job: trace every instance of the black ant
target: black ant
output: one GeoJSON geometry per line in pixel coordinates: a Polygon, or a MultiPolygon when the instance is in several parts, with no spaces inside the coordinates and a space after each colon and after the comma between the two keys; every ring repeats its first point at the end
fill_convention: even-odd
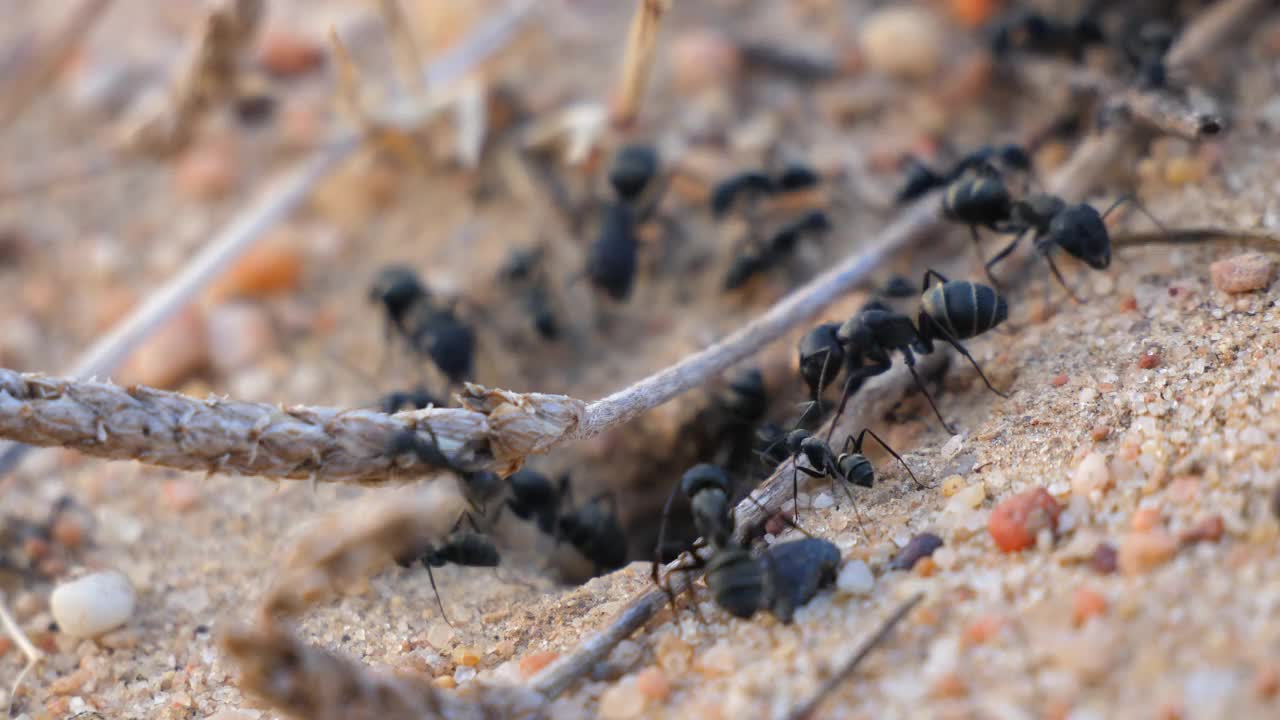
{"type": "Polygon", "coordinates": [[[471,470],[462,466],[446,455],[440,447],[438,439],[430,425],[422,427],[431,439],[429,443],[412,430],[404,430],[393,436],[388,451],[393,457],[412,452],[423,464],[454,474],[457,479],[465,497],[472,509],[483,514],[488,502],[497,497],[502,491],[502,478],[492,471],[486,470],[471,470]]]}
{"type": "Polygon", "coordinates": [[[1089,47],[1105,43],[1106,39],[1100,26],[1093,17],[1095,13],[1092,7],[1084,12],[1074,21],[1066,22],[1048,17],[1040,13],[1023,9],[1015,10],[998,19],[991,31],[990,47],[996,58],[1002,58],[1015,52],[1043,55],[1065,56],[1076,62],[1080,61],[1089,47]]]}
{"type": "MultiPolygon", "coordinates": [[[[813,537],[777,544],[757,553],[732,541],[733,509],[729,502],[730,481],[723,468],[702,463],[685,472],[680,484],[693,509],[695,524],[712,551],[710,558],[704,561],[695,555],[676,569],[686,573],[702,568],[706,569],[706,583],[717,605],[734,616],[745,619],[762,610],[770,612],[785,624],[790,623],[796,609],[809,601],[820,588],[833,582],[841,559],[839,550],[831,542],[813,537]]],[[[653,581],[665,591],[674,608],[675,595],[659,575],[659,557],[655,556],[652,572],[653,581]]],[[[666,505],[669,510],[675,490],[666,505]]]]}
{"type": "Polygon", "coordinates": [[[830,478],[833,496],[837,479],[841,480],[851,503],[856,501],[847,485],[871,488],[875,481],[875,471],[873,463],[862,452],[865,438],[868,434],[904,467],[918,488],[924,487],[904,460],[873,431],[865,427],[856,437],[852,435],[847,436],[841,451],[838,455],[828,442],[803,429],[796,429],[787,434],[783,441],[793,462],[793,500],[796,504],[794,516],[797,523],[799,519],[798,488],[798,477],[800,473],[816,478],[830,478]],[[804,467],[798,461],[801,456],[807,459],[810,467],[804,467]]]}
{"type": "Polygon", "coordinates": [[[381,412],[388,414],[394,414],[405,408],[417,410],[433,407],[443,407],[444,403],[424,388],[420,386],[406,391],[394,391],[384,396],[377,401],[377,406],[381,412]]]}
{"type": "Polygon", "coordinates": [[[841,326],[837,333],[845,358],[847,376],[844,391],[828,434],[828,439],[853,392],[868,378],[887,372],[892,366],[891,351],[901,352],[905,363],[944,428],[953,433],[915,369],[914,351],[925,355],[934,351],[934,339],[945,341],[968,359],[990,390],[1003,398],[1008,396],[993,387],[976,361],[960,342],[991,330],[1007,319],[1008,309],[1006,300],[992,287],[967,281],[950,281],[932,269],[926,271],[922,285],[921,307],[915,324],[909,316],[895,312],[883,306],[865,308],[841,326]],[[930,288],[930,279],[938,282],[930,288]]]}
{"type": "Polygon", "coordinates": [[[474,520],[468,513],[464,513],[445,540],[439,544],[429,544],[395,559],[400,566],[408,568],[416,561],[420,561],[427,571],[429,580],[443,618],[448,625],[453,626],[446,613],[433,576],[432,568],[438,568],[448,564],[470,567],[497,567],[500,562],[500,555],[496,546],[491,538],[479,532],[474,520]],[[470,521],[472,530],[459,530],[458,528],[464,518],[470,521]]]}
{"type": "MultiPolygon", "coordinates": [[[[1000,174],[991,167],[984,167],[975,172],[962,177],[949,184],[943,202],[943,213],[945,218],[967,226],[980,263],[985,263],[977,228],[984,227],[997,232],[1004,232],[1006,224],[1010,221],[1014,201],[1000,174]]],[[[988,279],[996,283],[988,271],[988,279]]]]}
{"type": "Polygon", "coordinates": [[[593,564],[596,576],[620,568],[627,563],[627,538],[618,518],[616,499],[611,492],[600,493],[581,506],[573,509],[568,476],[562,476],[555,486],[542,474],[530,469],[523,469],[507,479],[512,492],[507,501],[507,507],[520,518],[533,521],[542,532],[552,536],[558,541],[564,539],[593,564]]]}
{"type": "Polygon", "coordinates": [[[989,277],[992,267],[1010,255],[1027,232],[1031,232],[1036,249],[1045,260],[1058,281],[1074,301],[1081,302],[1067,284],[1052,257],[1051,251],[1056,246],[1096,270],[1105,270],[1111,263],[1111,239],[1105,223],[1106,217],[1124,202],[1132,202],[1154,223],[1163,230],[1163,225],[1131,196],[1121,197],[1102,214],[1087,203],[1069,204],[1057,196],[1039,193],[1012,204],[1010,221],[1002,227],[1003,231],[1015,234],[1013,240],[986,263],[985,268],[989,277]]]}
{"type": "Polygon", "coordinates": [[[636,231],[638,225],[647,221],[656,209],[663,189],[654,182],[660,171],[658,154],[652,147],[645,145],[629,145],[620,149],[615,156],[609,174],[609,181],[616,198],[605,206],[599,235],[588,251],[585,273],[592,284],[615,300],[622,301],[629,297],[637,271],[639,246],[636,231]]]}
{"type": "Polygon", "coordinates": [[[936,189],[946,187],[969,172],[982,172],[989,173],[1010,170],[1030,174],[1033,168],[1032,158],[1025,148],[1015,143],[997,146],[989,145],[983,146],[960,158],[948,171],[939,172],[913,158],[908,158],[908,168],[905,181],[895,197],[895,203],[902,204],[913,201],[936,189]]]}
{"type": "MultiPolygon", "coordinates": [[[[799,344],[799,370],[810,391],[810,400],[813,406],[818,406],[822,391],[840,375],[845,363],[845,352],[838,334],[842,324],[833,322],[817,325],[803,336],[799,344]]],[[[918,294],[916,286],[900,276],[894,278],[885,292],[891,297],[910,297],[918,294]]],[[[860,308],[859,312],[871,309],[892,312],[892,308],[879,298],[873,297],[860,308]]]]}
{"type": "Polygon", "coordinates": [[[397,334],[414,350],[430,357],[439,370],[453,383],[460,383],[469,378],[473,370],[475,346],[475,332],[456,314],[454,303],[438,304],[413,270],[404,266],[396,265],[382,269],[376,277],[369,294],[370,300],[382,304],[386,315],[386,333],[389,339],[397,334]]]}
{"type": "Polygon", "coordinates": [[[545,272],[542,269],[543,247],[532,250],[516,250],[512,252],[507,262],[497,274],[500,280],[520,292],[525,310],[528,314],[537,333],[544,339],[550,341],[556,340],[560,333],[560,326],[553,309],[545,272]]]}
{"type": "Polygon", "coordinates": [[[746,248],[734,258],[726,275],[724,283],[724,290],[734,290],[743,286],[753,277],[777,265],[793,253],[801,238],[807,236],[820,236],[831,229],[831,224],[826,214],[820,211],[810,211],[796,220],[783,226],[768,241],[746,248]]]}
{"type": "Polygon", "coordinates": [[[707,428],[713,450],[710,454],[731,469],[740,469],[749,463],[752,456],[755,428],[767,415],[769,408],[769,398],[763,375],[758,368],[750,367],[736,370],[728,378],[727,387],[714,395],[711,404],[701,412],[695,421],[696,427],[707,428]]]}

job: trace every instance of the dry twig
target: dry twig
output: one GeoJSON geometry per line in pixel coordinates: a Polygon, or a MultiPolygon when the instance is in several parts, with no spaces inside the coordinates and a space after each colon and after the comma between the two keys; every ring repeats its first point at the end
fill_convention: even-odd
{"type": "Polygon", "coordinates": [[[62,26],[52,35],[42,53],[31,64],[16,70],[17,77],[0,90],[0,97],[5,98],[0,108],[0,129],[6,128],[19,118],[23,112],[40,93],[51,85],[54,77],[63,67],[76,50],[79,42],[85,37],[111,5],[113,0],[82,0],[79,4],[70,10],[62,26]]]}
{"type": "Polygon", "coordinates": [[[9,700],[6,715],[11,713],[13,701],[26,676],[43,659],[44,655],[30,640],[22,630],[8,610],[7,599],[2,591],[0,591],[0,623],[7,634],[27,658],[27,662],[9,689],[9,700]]]}
{"type": "Polygon", "coordinates": [[[1241,28],[1250,17],[1271,3],[1267,0],[1222,0],[1206,10],[1185,28],[1165,56],[1165,64],[1171,72],[1178,71],[1211,54],[1231,35],[1241,28]]]}
{"type": "Polygon", "coordinates": [[[618,90],[612,106],[612,116],[615,126],[629,127],[637,117],[649,79],[656,51],[657,35],[661,19],[670,6],[672,0],[637,0],[636,10],[629,31],[618,90]]]}
{"type": "Polygon", "coordinates": [[[924,597],[923,593],[918,593],[901,604],[890,617],[886,619],[877,632],[865,641],[840,670],[825,682],[812,698],[790,714],[790,720],[806,720],[811,717],[828,695],[840,684],[849,678],[865,658],[879,645],[883,643],[896,627],[924,597]]]}

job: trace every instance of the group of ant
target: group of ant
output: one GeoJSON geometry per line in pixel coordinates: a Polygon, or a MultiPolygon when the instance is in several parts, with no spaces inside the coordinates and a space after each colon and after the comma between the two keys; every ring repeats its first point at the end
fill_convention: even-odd
{"type": "MultiPolygon", "coordinates": [[[[675,599],[658,566],[667,556],[665,529],[677,491],[688,501],[692,523],[708,553],[681,553],[680,571],[703,569],[715,603],[739,618],[765,609],[784,621],[834,577],[841,553],[828,541],[812,537],[773,544],[760,552],[734,537],[735,482],[753,455],[775,468],[790,459],[795,506],[793,528],[799,519],[799,475],[828,479],[854,500],[850,486],[872,487],[877,474],[862,448],[871,437],[902,465],[918,487],[923,487],[907,463],[869,427],[847,437],[838,453],[831,438],[849,400],[867,380],[888,371],[897,352],[943,427],[954,433],[916,369],[917,356],[931,354],[941,341],[965,357],[990,391],[1004,398],[962,343],[995,329],[1008,319],[1008,304],[992,271],[1027,235],[1067,294],[1078,302],[1052,257],[1056,248],[1101,271],[1111,264],[1111,239],[1104,220],[1130,196],[1101,212],[1088,203],[1072,203],[1046,192],[1016,191],[1035,180],[1031,153],[1019,144],[980,147],[940,168],[911,159],[896,200],[901,205],[941,190],[943,217],[967,228],[981,259],[979,228],[1013,237],[982,266],[990,284],[950,279],[930,268],[918,290],[901,280],[843,322],[823,322],[801,337],[798,370],[809,391],[809,405],[792,431],[763,421],[768,409],[761,373],[748,370],[730,379],[728,391],[714,401],[712,424],[723,463],[699,463],[686,472],[663,508],[652,579],[675,599]],[[844,374],[845,380],[825,437],[801,426],[811,412],[822,415],[824,391],[844,374]],[[894,309],[892,298],[919,297],[915,317],[894,309]]],[[[394,454],[412,452],[426,464],[454,473],[475,513],[494,501],[546,535],[575,548],[602,573],[627,562],[626,539],[612,494],[604,492],[575,508],[566,475],[555,482],[527,467],[506,478],[459,466],[432,442],[405,431],[390,450],[394,454]]],[[[806,166],[789,165],[776,172],[751,170],[732,175],[711,188],[708,211],[717,220],[737,212],[747,221],[748,235],[734,249],[722,286],[731,292],[786,260],[804,237],[821,237],[833,228],[824,211],[810,207],[761,232],[775,215],[797,205],[789,200],[820,187],[822,176],[806,166]]],[[[602,206],[598,233],[587,250],[582,276],[613,301],[625,301],[631,295],[639,265],[638,227],[654,217],[665,187],[657,151],[647,145],[628,145],[617,151],[607,176],[614,196],[602,206]]],[[[439,303],[411,270],[397,266],[381,272],[370,295],[385,308],[388,333],[432,361],[452,383],[467,379],[474,365],[475,336],[450,303],[439,303]]],[[[1000,58],[1012,52],[1079,55],[1104,38],[1088,12],[1070,23],[1024,12],[1008,16],[993,30],[992,48],[1000,58]]],[[[498,549],[469,512],[459,518],[450,536],[401,560],[420,560],[429,570],[447,564],[492,567],[499,563],[498,549]]],[[[521,289],[533,326],[544,339],[554,340],[559,332],[538,250],[514,252],[498,278],[521,289]]],[[[1159,60],[1172,38],[1152,31],[1125,45],[1126,55],[1147,84],[1165,81],[1159,60]]],[[[440,404],[422,389],[389,395],[380,406],[387,412],[440,404]]]]}

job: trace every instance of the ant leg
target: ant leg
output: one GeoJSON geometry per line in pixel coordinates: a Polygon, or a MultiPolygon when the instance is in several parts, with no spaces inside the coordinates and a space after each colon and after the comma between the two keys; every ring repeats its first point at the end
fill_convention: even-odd
{"type": "Polygon", "coordinates": [[[926,488],[916,477],[911,469],[905,462],[902,457],[889,446],[873,431],[869,428],[864,428],[859,436],[857,444],[860,448],[864,436],[869,434],[907,470],[913,481],[920,490],[926,488]]]}
{"type": "Polygon", "coordinates": [[[1166,236],[1170,234],[1169,230],[1141,203],[1133,193],[1129,193],[1118,198],[1101,216],[1104,221],[1109,214],[1119,206],[1126,202],[1130,202],[1143,214],[1157,226],[1166,236]]]}
{"type": "Polygon", "coordinates": [[[926,387],[914,367],[914,358],[908,351],[904,355],[907,366],[917,386],[925,396],[943,427],[949,433],[956,434],[955,429],[947,423],[937,406],[931,394],[926,387]]]}
{"type": "Polygon", "coordinates": [[[824,440],[829,443],[839,419],[841,418],[849,400],[856,391],[865,380],[888,371],[892,366],[891,360],[887,359],[876,365],[859,368],[857,371],[850,370],[840,403],[830,422],[827,433],[824,440]]]}
{"type": "Polygon", "coordinates": [[[990,271],[989,266],[982,252],[980,236],[978,234],[976,226],[970,225],[969,227],[974,251],[977,258],[979,266],[983,268],[987,277],[994,286],[998,287],[998,283],[990,271]]]}
{"type": "Polygon", "coordinates": [[[1043,256],[1057,280],[1071,299],[1078,304],[1082,304],[1085,302],[1077,296],[1071,289],[1049,253],[1045,252],[1043,256]]]}
{"type": "Polygon", "coordinates": [[[430,564],[424,562],[428,575],[430,583],[443,619],[451,628],[455,627],[446,614],[441,598],[436,585],[430,564]]]}
{"type": "Polygon", "coordinates": [[[994,393],[1003,398],[1009,398],[1007,394],[995,388],[986,376],[979,365],[966,348],[949,332],[944,328],[940,326],[936,326],[939,333],[944,341],[945,341],[967,358],[989,389],[994,393]]]}
{"type": "Polygon", "coordinates": [[[929,282],[931,278],[937,279],[940,283],[944,283],[948,282],[948,279],[936,270],[930,268],[926,270],[922,283],[921,294],[927,292],[930,288],[929,282]]]}
{"type": "MultiPolygon", "coordinates": [[[[1017,247],[1024,235],[1021,230],[1014,235],[1014,239],[1003,248],[987,262],[984,268],[989,279],[995,284],[996,280],[992,272],[992,268],[998,263],[1007,258],[1017,247]]],[[[997,289],[1000,286],[996,285],[997,289]]]]}
{"type": "Polygon", "coordinates": [[[659,576],[662,554],[665,543],[665,535],[669,514],[675,498],[680,489],[680,482],[675,482],[663,508],[663,512],[660,521],[658,534],[651,571],[652,579],[657,586],[662,587],[659,576]]]}

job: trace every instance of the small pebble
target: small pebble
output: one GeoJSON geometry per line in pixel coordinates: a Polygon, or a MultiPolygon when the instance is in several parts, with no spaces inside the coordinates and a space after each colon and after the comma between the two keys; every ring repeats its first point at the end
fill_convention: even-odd
{"type": "Polygon", "coordinates": [[[214,201],[225,197],[233,191],[237,183],[237,165],[234,146],[226,142],[207,141],[193,145],[182,153],[176,160],[174,183],[177,189],[182,195],[197,201],[214,201]]]}
{"type": "Polygon", "coordinates": [[[1118,551],[1117,562],[1119,569],[1127,575],[1146,573],[1167,562],[1175,555],[1178,545],[1174,538],[1162,529],[1156,529],[1146,532],[1134,532],[1129,534],[1122,543],[1118,551]]]}
{"type": "Polygon", "coordinates": [[[1213,284],[1218,290],[1228,293],[1241,293],[1264,289],[1270,284],[1274,269],[1274,263],[1268,256],[1258,252],[1249,252],[1212,263],[1210,268],[1213,284]]]}
{"type": "Polygon", "coordinates": [[[968,687],[957,672],[944,672],[934,680],[930,689],[930,693],[933,697],[942,698],[962,698],[968,694],[968,687]]]}
{"type": "Polygon", "coordinates": [[[647,700],[645,696],[637,686],[636,682],[629,679],[618,683],[609,688],[601,695],[598,710],[598,717],[604,720],[625,720],[641,717],[644,711],[647,700]]]}
{"type": "Polygon", "coordinates": [[[944,497],[952,497],[964,487],[964,479],[961,475],[955,474],[947,477],[942,481],[941,491],[944,497]]]}
{"type": "Polygon", "coordinates": [[[303,74],[317,69],[324,63],[325,55],[323,47],[311,39],[297,33],[280,28],[270,28],[262,34],[259,42],[258,59],[265,70],[279,77],[291,77],[303,74]]]}
{"type": "Polygon", "coordinates": [[[868,595],[874,587],[875,578],[866,563],[861,560],[850,560],[839,572],[837,578],[837,589],[842,592],[855,595],[868,595]]]}
{"type": "Polygon", "coordinates": [[[993,509],[988,522],[988,531],[999,549],[1005,552],[1016,552],[1035,545],[1038,533],[1042,530],[1056,531],[1058,516],[1062,508],[1049,492],[1043,488],[1034,488],[1005,499],[993,509]]]}
{"type": "Polygon", "coordinates": [[[1179,539],[1182,543],[1187,544],[1201,542],[1218,542],[1224,534],[1224,521],[1221,515],[1214,515],[1201,520],[1191,527],[1182,532],[1179,539]]]}
{"type": "Polygon", "coordinates": [[[231,298],[259,298],[295,291],[300,284],[304,262],[303,254],[287,235],[276,235],[253,247],[209,288],[208,297],[215,302],[231,298]]]}
{"type": "Polygon", "coordinates": [[[477,671],[474,666],[460,665],[455,668],[453,676],[454,681],[460,684],[467,682],[476,677],[477,671]]]}
{"type": "Polygon", "coordinates": [[[976,619],[965,627],[962,636],[964,643],[968,645],[981,645],[989,641],[1003,627],[1003,620],[997,615],[986,615],[976,619]]]}
{"type": "Polygon", "coordinates": [[[166,506],[174,512],[181,513],[191,510],[198,506],[202,498],[201,488],[196,481],[186,478],[165,481],[161,487],[161,496],[166,506]]]}
{"type": "Polygon", "coordinates": [[[519,672],[526,678],[531,677],[555,660],[560,654],[553,651],[543,651],[528,654],[519,660],[519,672]]]}
{"type": "Polygon", "coordinates": [[[457,681],[451,676],[445,675],[437,677],[433,680],[433,685],[439,688],[446,689],[455,689],[458,685],[457,681]]]}
{"type": "Polygon", "coordinates": [[[733,673],[737,668],[737,657],[734,651],[721,641],[710,649],[696,655],[695,660],[696,667],[702,674],[712,676],[727,676],[733,673]]]}
{"type": "Polygon", "coordinates": [[[480,655],[478,651],[470,647],[459,647],[453,651],[452,658],[455,663],[462,666],[470,667],[474,667],[478,665],[480,661],[480,655]]]}
{"type": "Polygon", "coordinates": [[[1073,609],[1072,614],[1073,622],[1077,627],[1084,624],[1091,618],[1103,614],[1106,610],[1108,604],[1104,596],[1093,590],[1081,586],[1073,592],[1073,609]]]}
{"type": "Polygon", "coordinates": [[[275,329],[265,310],[255,303],[243,302],[233,302],[219,305],[209,311],[206,321],[210,361],[214,369],[223,374],[228,374],[252,364],[264,357],[275,343],[275,329]]]}
{"type": "Polygon", "coordinates": [[[834,498],[829,494],[824,492],[819,494],[813,501],[811,507],[816,510],[832,507],[835,503],[834,498]]]}
{"type": "Polygon", "coordinates": [[[955,493],[946,506],[946,511],[953,513],[963,513],[973,510],[983,503],[986,498],[985,485],[981,480],[955,493]]]}
{"type": "Polygon", "coordinates": [[[193,374],[206,366],[208,357],[203,318],[195,307],[189,307],[171,319],[134,351],[116,375],[117,381],[122,385],[138,384],[165,389],[174,389],[193,374]]]}
{"type": "Polygon", "coordinates": [[[940,449],[940,455],[943,460],[950,460],[960,453],[963,448],[964,435],[953,435],[940,449]]]}
{"type": "Polygon", "coordinates": [[[1147,532],[1161,525],[1162,520],[1160,511],[1152,507],[1144,507],[1135,511],[1131,519],[1131,528],[1137,532],[1147,532]]]}
{"type": "Polygon", "coordinates": [[[668,674],[680,676],[687,672],[692,662],[693,656],[693,647],[676,634],[671,633],[662,636],[658,641],[655,650],[659,666],[668,674]]]}
{"type": "Polygon", "coordinates": [[[1060,374],[1051,379],[1050,384],[1055,387],[1061,387],[1065,385],[1069,382],[1069,375],[1065,374],[1060,374]]]}
{"type": "Polygon", "coordinates": [[[428,644],[437,649],[442,649],[449,645],[453,640],[456,634],[455,630],[444,623],[435,623],[428,632],[426,640],[428,644]]]}
{"type": "Polygon", "coordinates": [[[1105,575],[1113,573],[1117,570],[1118,564],[1118,555],[1116,549],[1111,545],[1107,543],[1100,543],[1089,559],[1089,565],[1096,573],[1105,575]]]}
{"type": "Polygon", "coordinates": [[[943,540],[938,536],[932,533],[925,532],[917,535],[911,539],[908,543],[893,559],[888,566],[892,570],[910,570],[921,560],[929,557],[939,548],[943,546],[943,540]]]}
{"type": "Polygon", "coordinates": [[[88,533],[87,522],[79,513],[65,512],[58,515],[51,527],[51,535],[55,542],[68,549],[74,549],[80,547],[86,540],[88,533]]]}
{"type": "Polygon", "coordinates": [[[1111,429],[1106,425],[1096,425],[1090,430],[1090,438],[1096,442],[1100,442],[1105,440],[1109,437],[1111,429]]]}
{"type": "Polygon", "coordinates": [[[1256,694],[1260,699],[1268,700],[1273,698],[1280,693],[1280,668],[1274,665],[1268,665],[1259,670],[1254,679],[1253,687],[1256,694]]]}
{"type": "Polygon", "coordinates": [[[1103,454],[1095,451],[1087,454],[1073,473],[1071,483],[1072,493],[1077,496],[1088,497],[1094,493],[1105,493],[1112,485],[1112,478],[1106,458],[1103,454]]]}
{"type": "Polygon", "coordinates": [[[671,692],[671,683],[661,669],[654,667],[649,667],[636,674],[635,682],[636,686],[650,701],[663,702],[671,692]]]}
{"type": "Polygon", "coordinates": [[[54,619],[62,632],[74,637],[89,638],[99,635],[122,625],[132,616],[135,606],[135,593],[126,576],[118,571],[104,571],[90,574],[62,584],[55,588],[50,598],[50,608],[54,619]]]}
{"type": "Polygon", "coordinates": [[[948,0],[948,7],[950,14],[961,23],[971,28],[977,28],[987,23],[1002,4],[1002,0],[948,0]]]}
{"type": "Polygon", "coordinates": [[[934,75],[940,67],[944,45],[943,30],[934,14],[922,8],[905,6],[888,6],[876,11],[865,20],[859,34],[860,47],[869,66],[873,70],[897,78],[908,80],[926,79],[934,75]]]}
{"type": "Polygon", "coordinates": [[[1142,369],[1152,369],[1158,367],[1161,363],[1161,356],[1157,350],[1148,350],[1141,355],[1138,362],[1138,367],[1142,369]]]}
{"type": "Polygon", "coordinates": [[[733,40],[720,32],[707,29],[698,29],[683,32],[672,39],[669,52],[674,84],[678,91],[686,96],[696,94],[707,89],[728,87],[735,81],[741,67],[741,54],[733,40]]]}
{"type": "Polygon", "coordinates": [[[775,513],[768,518],[765,524],[765,531],[767,535],[777,536],[787,528],[787,516],[783,513],[775,513]]]}

